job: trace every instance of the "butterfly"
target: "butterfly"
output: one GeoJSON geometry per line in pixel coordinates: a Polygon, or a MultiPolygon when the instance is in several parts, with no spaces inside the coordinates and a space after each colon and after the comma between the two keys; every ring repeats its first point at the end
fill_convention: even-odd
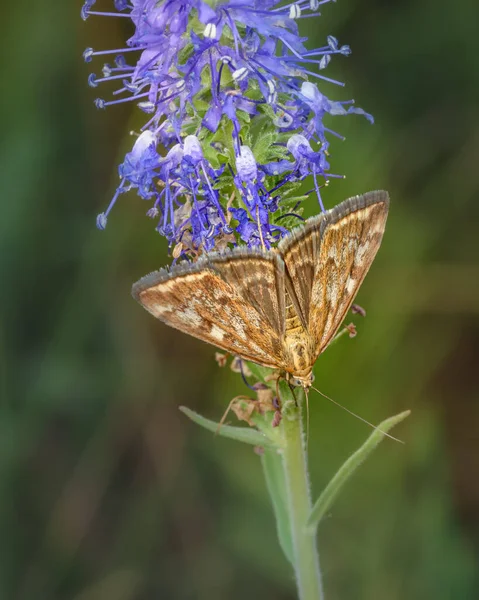
{"type": "Polygon", "coordinates": [[[166,324],[216,346],[230,353],[263,366],[281,370],[290,381],[307,389],[311,386],[313,365],[338,331],[379,248],[385,228],[389,204],[388,192],[373,191],[346,200],[332,209],[310,219],[283,238],[275,249],[238,248],[220,253],[205,254],[196,263],[181,263],[170,270],[164,269],[147,275],[133,285],[132,294],[146,310],[166,324]]]}

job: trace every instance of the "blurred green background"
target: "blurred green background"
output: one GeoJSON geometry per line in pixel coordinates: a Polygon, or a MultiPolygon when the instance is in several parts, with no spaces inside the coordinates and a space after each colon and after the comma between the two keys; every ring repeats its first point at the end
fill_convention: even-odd
{"type": "MultiPolygon", "coordinates": [[[[15,2],[2,5],[2,207],[0,222],[1,305],[0,364],[0,599],[12,600],[295,599],[292,574],[276,542],[275,526],[257,457],[250,448],[211,435],[189,422],[177,409],[181,403],[218,420],[230,399],[246,389],[237,376],[216,366],[213,348],[157,323],[130,298],[130,283],[167,262],[165,246],[144,214],[146,206],[134,196],[122,197],[104,232],[95,230],[95,215],[106,207],[116,184],[116,166],[133,142],[127,133],[141,124],[130,105],[97,112],[86,80],[90,70],[100,71],[102,60],[85,66],[80,55],[85,47],[120,48],[128,32],[122,19],[79,19],[80,2],[15,2]]],[[[324,197],[330,207],[347,196],[377,188],[388,189],[393,200],[383,246],[357,300],[369,311],[366,320],[355,319],[360,334],[329,349],[316,365],[316,381],[322,391],[374,422],[410,407],[414,414],[396,430],[406,446],[386,440],[353,479],[320,530],[320,551],[328,600],[471,599],[479,598],[479,454],[478,353],[479,332],[478,195],[479,121],[477,117],[479,57],[476,2],[345,0],[324,7],[322,20],[300,22],[314,45],[330,33],[354,48],[351,58],[334,60],[327,74],[348,82],[345,90],[326,85],[323,90],[334,99],[354,98],[377,118],[374,127],[359,117],[336,118],[334,126],[349,138],[332,146],[332,170],[348,177],[331,185],[324,197]]],[[[310,459],[315,496],[345,458],[371,433],[367,427],[318,396],[311,399],[310,459]]]]}

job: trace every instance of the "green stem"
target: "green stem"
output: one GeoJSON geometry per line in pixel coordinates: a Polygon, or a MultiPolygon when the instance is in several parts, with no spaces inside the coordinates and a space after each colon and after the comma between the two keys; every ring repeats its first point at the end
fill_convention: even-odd
{"type": "MultiPolygon", "coordinates": [[[[287,503],[292,540],[294,564],[299,600],[322,600],[323,594],[318,555],[315,536],[308,532],[306,525],[311,509],[311,502],[309,478],[304,441],[303,424],[301,413],[301,397],[296,401],[287,383],[283,381],[280,386],[280,392],[282,405],[283,451],[283,464],[285,476],[287,503]]],[[[302,392],[298,388],[295,395],[299,396],[302,392]]]]}

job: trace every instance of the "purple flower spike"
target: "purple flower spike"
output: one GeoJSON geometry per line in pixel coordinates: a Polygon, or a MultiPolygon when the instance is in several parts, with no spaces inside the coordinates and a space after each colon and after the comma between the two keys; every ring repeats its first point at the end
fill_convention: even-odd
{"type": "Polygon", "coordinates": [[[175,255],[197,256],[203,251],[242,241],[250,246],[272,247],[289,229],[276,223],[293,226],[301,199],[298,189],[304,179],[312,176],[320,207],[324,210],[318,178],[325,180],[337,176],[329,174],[328,152],[330,135],[341,136],[324,125],[324,117],[360,114],[372,122],[372,117],[349,101],[332,101],[318,88],[324,80],[342,87],[340,82],[327,77],[324,72],[334,55],[348,56],[351,49],[332,36],[324,36],[324,46],[309,50],[298,26],[304,18],[319,16],[318,10],[334,0],[302,0],[290,3],[270,0],[114,0],[110,12],[96,11],[95,0],[86,0],[81,10],[83,20],[93,16],[129,19],[134,31],[129,40],[116,49],[85,49],[84,58],[87,63],[98,57],[107,59],[100,75],[90,74],[88,84],[96,88],[107,82],[117,87],[112,95],[95,100],[96,107],[103,109],[119,103],[134,102],[144,115],[144,123],[137,139],[119,167],[121,182],[107,210],[98,217],[97,226],[104,230],[109,214],[120,194],[132,190],[150,204],[146,214],[157,221],[156,229],[176,248],[175,255]]]}

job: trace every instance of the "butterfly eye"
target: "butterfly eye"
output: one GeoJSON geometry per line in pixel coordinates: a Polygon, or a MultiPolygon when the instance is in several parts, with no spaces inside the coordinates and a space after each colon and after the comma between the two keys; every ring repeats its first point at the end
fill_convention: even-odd
{"type": "Polygon", "coordinates": [[[290,381],[293,386],[298,387],[303,387],[306,385],[308,388],[314,380],[314,375],[312,372],[307,379],[302,379],[293,377],[290,381]]]}

